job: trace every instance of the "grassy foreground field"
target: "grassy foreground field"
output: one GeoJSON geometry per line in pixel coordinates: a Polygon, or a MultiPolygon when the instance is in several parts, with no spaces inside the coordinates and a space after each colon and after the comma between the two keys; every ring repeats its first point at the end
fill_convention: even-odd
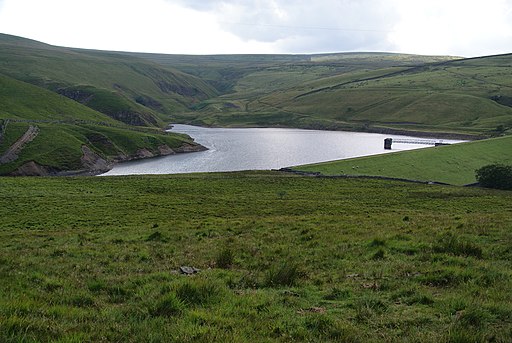
{"type": "Polygon", "coordinates": [[[297,167],[293,169],[309,172],[319,172],[325,175],[339,175],[343,174],[354,175],[379,176],[426,181],[434,181],[460,185],[475,183],[475,170],[489,164],[499,163],[504,164],[512,164],[512,136],[503,137],[447,146],[408,151],[350,159],[297,167]]]}
{"type": "Polygon", "coordinates": [[[96,178],[0,178],[0,342],[59,341],[180,342],[203,341],[219,342],[272,341],[409,342],[510,342],[512,335],[512,192],[422,185],[380,181],[308,178],[265,172],[198,175],[96,178]],[[200,272],[189,277],[178,273],[180,265],[200,268],[200,272]]]}

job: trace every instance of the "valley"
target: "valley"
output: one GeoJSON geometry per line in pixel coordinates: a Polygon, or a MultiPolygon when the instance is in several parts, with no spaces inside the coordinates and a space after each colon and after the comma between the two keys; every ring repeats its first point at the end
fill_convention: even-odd
{"type": "MultiPolygon", "coordinates": [[[[141,150],[146,149],[154,156],[179,146],[173,143],[185,139],[162,131],[170,122],[211,127],[280,127],[353,131],[478,139],[511,133],[512,121],[510,71],[511,55],[504,55],[465,59],[447,56],[425,56],[385,53],[351,53],[308,55],[222,55],[202,56],[147,54],[74,49],[53,46],[19,37],[1,34],[0,39],[0,120],[17,124],[2,127],[6,138],[0,146],[0,154],[4,154],[10,146],[4,143],[17,141],[30,125],[36,125],[42,137],[50,134],[53,147],[41,146],[41,139],[35,139],[20,152],[17,160],[0,165],[0,174],[17,173],[24,163],[35,163],[54,174],[91,169],[81,162],[84,146],[110,165],[118,161],[144,155],[141,150]],[[30,153],[31,144],[36,151],[45,151],[45,158],[39,158],[30,153]],[[140,144],[129,143],[136,137],[140,144]]],[[[185,144],[193,144],[190,139],[185,144]]]]}

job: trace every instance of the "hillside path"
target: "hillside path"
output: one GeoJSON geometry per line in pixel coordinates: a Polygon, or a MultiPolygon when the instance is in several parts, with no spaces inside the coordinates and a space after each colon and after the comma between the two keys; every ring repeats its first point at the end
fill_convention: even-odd
{"type": "Polygon", "coordinates": [[[29,126],[26,132],[10,147],[6,151],[0,158],[0,164],[5,164],[14,161],[18,158],[19,153],[23,150],[24,146],[36,138],[39,132],[39,128],[36,126],[29,126]]]}

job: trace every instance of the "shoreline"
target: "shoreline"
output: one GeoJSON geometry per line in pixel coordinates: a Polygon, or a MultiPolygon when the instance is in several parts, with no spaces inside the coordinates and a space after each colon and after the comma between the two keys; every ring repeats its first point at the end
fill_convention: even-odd
{"type": "Polygon", "coordinates": [[[39,164],[34,161],[29,161],[25,163],[12,172],[2,176],[13,177],[68,177],[91,176],[98,176],[108,172],[117,164],[133,161],[141,160],[172,155],[204,151],[209,149],[198,143],[191,144],[187,143],[179,147],[174,149],[168,147],[159,149],[158,153],[153,153],[146,149],[140,149],[136,154],[124,156],[118,156],[108,161],[90,150],[86,145],[82,147],[83,154],[82,159],[83,165],[89,167],[84,169],[74,170],[58,170],[39,164]]]}
{"type": "Polygon", "coordinates": [[[483,133],[475,133],[475,134],[451,132],[423,131],[399,129],[383,127],[371,127],[362,129],[355,127],[346,127],[337,129],[333,128],[327,128],[323,129],[309,126],[291,126],[279,125],[269,126],[247,125],[228,125],[224,126],[216,125],[206,125],[187,122],[189,123],[175,123],[171,124],[165,129],[170,131],[175,124],[194,126],[204,128],[235,128],[239,129],[262,128],[281,128],[307,130],[323,131],[342,132],[369,133],[409,136],[419,138],[432,138],[458,140],[463,140],[472,141],[486,139],[492,137],[483,133]]]}
{"type": "MultiPolygon", "coordinates": [[[[86,176],[98,176],[106,173],[113,169],[115,165],[133,161],[143,160],[152,158],[184,153],[197,152],[208,150],[205,146],[195,142],[191,144],[185,144],[178,148],[172,149],[168,147],[163,147],[156,152],[152,152],[146,149],[140,149],[134,154],[127,156],[118,156],[111,159],[107,160],[96,154],[91,152],[87,147],[83,147],[83,152],[82,163],[85,168],[77,170],[57,170],[38,164],[33,161],[29,161],[5,176],[38,176],[61,177],[86,176]]],[[[474,135],[461,133],[431,132],[386,128],[371,127],[359,130],[356,127],[336,130],[330,130],[314,128],[293,127],[280,125],[274,126],[254,126],[232,125],[225,126],[172,123],[167,126],[164,130],[172,132],[174,125],[178,124],[195,126],[205,128],[241,128],[245,129],[256,128],[281,128],[305,130],[340,132],[370,133],[386,135],[398,135],[422,138],[429,138],[463,140],[471,141],[484,139],[489,137],[482,135],[474,135]]]]}

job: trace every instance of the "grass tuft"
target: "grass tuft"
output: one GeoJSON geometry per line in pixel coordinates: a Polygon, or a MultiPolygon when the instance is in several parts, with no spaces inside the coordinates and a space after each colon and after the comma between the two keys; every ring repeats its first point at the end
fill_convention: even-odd
{"type": "Polygon", "coordinates": [[[379,249],[372,255],[372,259],[375,260],[381,260],[385,258],[385,251],[383,249],[379,249]]]}
{"type": "Polygon", "coordinates": [[[337,287],[333,287],[326,295],[324,295],[323,299],[328,300],[342,300],[347,299],[351,297],[351,291],[347,289],[341,289],[337,287]]]}
{"type": "Polygon", "coordinates": [[[215,265],[219,268],[226,269],[230,268],[233,264],[234,256],[233,250],[229,248],[225,248],[218,252],[215,258],[215,265]]]}
{"type": "Polygon", "coordinates": [[[151,241],[166,242],[167,240],[161,232],[157,231],[155,231],[146,238],[146,241],[151,241]]]}
{"type": "Polygon", "coordinates": [[[286,262],[275,266],[268,270],[265,277],[265,286],[270,287],[288,286],[292,286],[296,284],[300,277],[300,273],[298,265],[292,262],[286,262]]]}
{"type": "Polygon", "coordinates": [[[179,315],[185,310],[186,306],[184,302],[180,299],[174,293],[170,293],[165,296],[162,300],[160,300],[157,304],[150,312],[153,316],[159,316],[170,317],[179,315]]]}
{"type": "Polygon", "coordinates": [[[384,239],[378,238],[374,238],[369,244],[370,247],[382,247],[386,245],[386,241],[384,239]]]}
{"type": "Polygon", "coordinates": [[[213,302],[218,299],[221,295],[222,291],[221,287],[216,283],[209,280],[199,279],[191,279],[183,282],[177,285],[175,290],[177,298],[185,303],[189,305],[193,305],[204,306],[211,302],[213,302]]]}
{"type": "Polygon", "coordinates": [[[481,328],[485,326],[489,322],[493,319],[489,312],[481,308],[472,306],[472,307],[457,312],[456,317],[456,322],[463,327],[468,328],[481,328]]]}
{"type": "Polygon", "coordinates": [[[439,238],[437,242],[433,244],[432,248],[433,252],[440,253],[446,253],[455,255],[460,256],[472,256],[478,258],[482,258],[483,254],[482,249],[474,243],[468,242],[457,236],[451,233],[448,233],[439,238]]]}

